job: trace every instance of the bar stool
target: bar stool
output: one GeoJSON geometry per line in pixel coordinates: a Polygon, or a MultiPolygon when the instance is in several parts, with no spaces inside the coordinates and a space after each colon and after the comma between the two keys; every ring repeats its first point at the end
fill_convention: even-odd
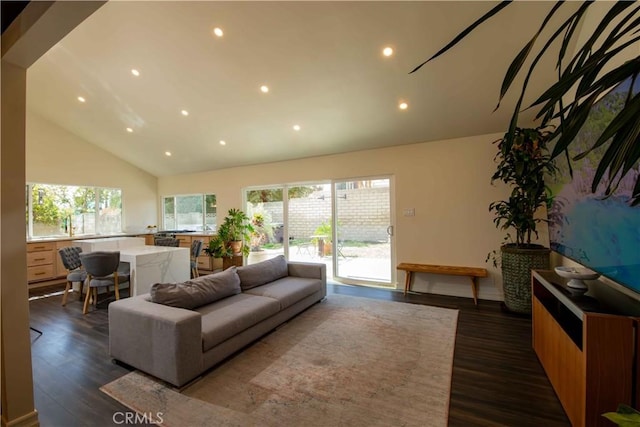
{"type": "Polygon", "coordinates": [[[191,277],[194,278],[199,277],[199,274],[197,266],[197,259],[200,255],[203,245],[203,241],[197,239],[192,241],[191,246],[191,277]]]}
{"type": "Polygon", "coordinates": [[[58,250],[62,262],[67,272],[67,282],[62,301],[62,306],[66,305],[69,290],[70,290],[73,282],[80,282],[80,295],[79,299],[82,300],[82,296],[84,283],[87,277],[87,273],[82,268],[80,257],[80,253],[82,252],[82,248],[78,247],[65,247],[58,250]]]}
{"type": "Polygon", "coordinates": [[[129,282],[129,294],[131,294],[131,285],[129,275],[125,273],[119,273],[118,269],[120,262],[120,252],[109,252],[98,251],[80,255],[81,262],[87,274],[87,281],[89,285],[85,299],[83,309],[83,314],[87,313],[90,300],[92,293],[94,306],[97,306],[98,287],[105,287],[114,286],[115,290],[115,298],[119,301],[119,285],[124,283],[129,282]]]}

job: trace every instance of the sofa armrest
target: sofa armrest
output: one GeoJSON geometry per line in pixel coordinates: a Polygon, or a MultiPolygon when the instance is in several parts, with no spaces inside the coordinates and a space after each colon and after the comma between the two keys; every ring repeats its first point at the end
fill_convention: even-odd
{"type": "Polygon", "coordinates": [[[203,364],[202,350],[201,315],[197,312],[158,304],[148,301],[148,294],[112,302],[109,306],[109,337],[110,355],[116,359],[177,386],[183,385],[194,378],[202,372],[203,364]]]}
{"type": "Polygon", "coordinates": [[[288,261],[288,276],[300,277],[316,279],[320,279],[322,283],[322,297],[326,296],[326,287],[327,283],[326,276],[326,265],[319,263],[296,262],[288,261]]]}

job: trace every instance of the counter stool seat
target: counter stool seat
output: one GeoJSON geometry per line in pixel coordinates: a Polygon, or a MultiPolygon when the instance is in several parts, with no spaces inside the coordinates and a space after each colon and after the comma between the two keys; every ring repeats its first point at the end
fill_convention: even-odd
{"type": "Polygon", "coordinates": [[[97,251],[85,254],[80,254],[81,261],[87,273],[87,280],[89,288],[87,291],[83,308],[83,314],[87,313],[91,297],[95,307],[97,304],[98,288],[114,286],[115,298],[119,301],[119,285],[129,282],[129,295],[131,292],[131,286],[129,274],[117,271],[120,263],[120,251],[112,252],[97,251]]]}
{"type": "Polygon", "coordinates": [[[66,278],[67,282],[63,296],[62,305],[65,306],[67,301],[68,293],[71,288],[73,283],[76,282],[80,283],[80,296],[79,298],[81,301],[82,297],[84,283],[87,277],[87,273],[82,268],[80,257],[80,253],[82,252],[82,248],[73,246],[74,247],[66,247],[59,249],[59,255],[64,266],[67,271],[67,276],[66,278]]]}

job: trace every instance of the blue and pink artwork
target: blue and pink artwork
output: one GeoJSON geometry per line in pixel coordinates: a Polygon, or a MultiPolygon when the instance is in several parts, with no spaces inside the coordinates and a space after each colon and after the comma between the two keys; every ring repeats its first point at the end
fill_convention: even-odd
{"type": "MultiPolygon", "coordinates": [[[[629,204],[633,188],[640,172],[640,167],[637,163],[632,170],[624,176],[614,194],[607,198],[603,197],[607,182],[602,182],[595,193],[591,193],[591,185],[598,163],[608,144],[604,145],[584,158],[571,163],[574,172],[572,178],[566,159],[562,155],[557,158],[558,174],[549,184],[554,194],[554,201],[549,214],[549,227],[551,248],[561,254],[578,262],[628,288],[640,293],[640,206],[633,207],[629,204]]],[[[627,96],[631,83],[630,79],[614,89],[595,104],[583,128],[569,147],[570,158],[592,146],[605,128],[621,109],[627,96]]],[[[640,93],[640,77],[634,82],[633,93],[640,93]]]]}

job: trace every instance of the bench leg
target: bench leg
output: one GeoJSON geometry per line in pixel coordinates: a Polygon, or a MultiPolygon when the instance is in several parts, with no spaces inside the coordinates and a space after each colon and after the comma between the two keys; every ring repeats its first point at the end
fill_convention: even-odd
{"type": "Polygon", "coordinates": [[[411,271],[407,271],[406,273],[405,284],[404,295],[406,296],[408,291],[410,290],[410,285],[412,276],[412,272],[411,271]]]}
{"type": "Polygon", "coordinates": [[[472,291],[474,302],[474,303],[477,307],[478,301],[478,281],[477,277],[471,277],[472,287],[472,291]]]}

